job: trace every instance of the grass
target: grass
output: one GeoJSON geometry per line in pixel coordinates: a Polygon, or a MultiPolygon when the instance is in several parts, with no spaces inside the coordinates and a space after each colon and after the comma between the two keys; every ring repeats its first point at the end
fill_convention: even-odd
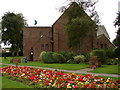
{"type": "Polygon", "coordinates": [[[83,64],[46,64],[39,62],[29,62],[27,63],[20,63],[19,65],[33,66],[45,67],[52,68],[60,69],[67,70],[79,70],[85,68],[87,68],[89,66],[86,64],[81,63],[83,64]]]}
{"type": "MultiPolygon", "coordinates": [[[[38,61],[27,62],[27,63],[19,63],[19,65],[25,65],[25,66],[38,66],[38,67],[48,67],[49,68],[63,69],[63,70],[80,70],[81,69],[87,68],[88,66],[88,65],[83,63],[82,64],[46,64],[38,61]]],[[[13,57],[7,57],[7,60],[5,60],[4,58],[2,58],[2,63],[7,63],[7,64],[11,64],[10,61],[13,57]]],[[[22,58],[22,57],[17,57],[17,58],[22,58]]],[[[13,63],[12,63],[13,64],[13,63]]]]}
{"type": "Polygon", "coordinates": [[[101,73],[114,74],[120,74],[119,70],[118,69],[119,65],[102,65],[102,67],[99,67],[91,71],[88,71],[88,72],[101,73]]]}
{"type": "Polygon", "coordinates": [[[4,77],[2,77],[2,88],[33,88],[29,86],[19,82],[15,81],[13,81],[4,77]]]}
{"type": "MultiPolygon", "coordinates": [[[[21,63],[18,65],[32,66],[44,67],[53,68],[67,70],[78,70],[83,69],[89,67],[89,65],[87,64],[81,63],[83,64],[47,64],[37,61],[32,61],[34,62],[21,63]]],[[[102,67],[97,68],[92,71],[90,71],[88,72],[99,73],[114,74],[120,74],[120,72],[118,72],[118,65],[102,65],[102,67]]],[[[10,64],[10,59],[14,58],[12,57],[7,57],[7,61],[6,59],[5,61],[3,57],[1,61],[4,63],[10,64]]],[[[23,58],[21,57],[16,57],[19,58],[23,58]]]]}

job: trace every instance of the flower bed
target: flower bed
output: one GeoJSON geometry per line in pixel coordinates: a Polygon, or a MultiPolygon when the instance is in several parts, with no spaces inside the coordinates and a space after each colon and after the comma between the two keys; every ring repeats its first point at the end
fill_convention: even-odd
{"type": "Polygon", "coordinates": [[[92,75],[89,74],[84,76],[79,74],[69,73],[65,73],[54,71],[45,70],[32,68],[28,67],[11,66],[6,66],[8,67],[0,68],[0,73],[2,73],[2,75],[13,80],[15,80],[26,84],[31,85],[35,88],[118,88],[118,83],[120,83],[120,80],[114,81],[116,80],[109,79],[111,78],[106,79],[92,75]]]}

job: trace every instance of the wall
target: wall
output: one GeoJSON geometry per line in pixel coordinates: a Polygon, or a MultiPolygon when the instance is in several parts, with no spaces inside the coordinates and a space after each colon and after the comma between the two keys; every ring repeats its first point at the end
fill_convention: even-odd
{"type": "Polygon", "coordinates": [[[50,38],[51,27],[26,27],[25,29],[24,27],[23,34],[23,53],[24,57],[27,57],[27,60],[30,60],[30,52],[31,48],[33,48],[34,54],[33,58],[35,59],[33,60],[39,60],[39,56],[42,51],[51,51],[52,50],[51,46],[52,48],[51,43],[51,36],[50,38]],[[48,48],[44,48],[46,47],[42,48],[41,45],[44,44],[44,45],[48,44],[48,48]],[[42,31],[43,36],[42,38],[41,33],[42,31]]]}

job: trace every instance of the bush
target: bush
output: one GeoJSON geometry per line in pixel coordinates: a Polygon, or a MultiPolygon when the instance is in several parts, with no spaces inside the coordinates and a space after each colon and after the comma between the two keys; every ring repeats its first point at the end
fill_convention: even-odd
{"type": "Polygon", "coordinates": [[[75,63],[77,63],[77,64],[85,61],[85,59],[86,59],[84,55],[78,55],[74,57],[75,63]]]}
{"type": "Polygon", "coordinates": [[[90,54],[88,53],[82,53],[82,55],[84,55],[86,59],[85,58],[85,62],[89,62],[88,61],[90,57],[90,54]]]}
{"type": "Polygon", "coordinates": [[[66,62],[71,59],[71,60],[75,59],[73,58],[76,54],[73,52],[63,51],[58,53],[62,54],[65,58],[66,62]]]}
{"type": "Polygon", "coordinates": [[[119,59],[118,58],[112,59],[111,60],[110,58],[106,60],[106,64],[111,65],[115,65],[119,63],[119,59]]]}
{"type": "Polygon", "coordinates": [[[102,50],[98,49],[97,51],[97,49],[90,52],[90,57],[94,56],[98,56],[103,64],[104,62],[105,64],[106,57],[105,56],[106,54],[104,50],[102,50]]]}
{"type": "Polygon", "coordinates": [[[42,60],[44,63],[56,63],[56,62],[53,57],[53,52],[43,52],[43,54],[42,52],[40,56],[42,60]]]}
{"type": "Polygon", "coordinates": [[[120,58],[120,47],[119,47],[114,50],[114,54],[113,54],[115,58],[120,58]]]}
{"type": "Polygon", "coordinates": [[[75,62],[74,59],[69,59],[67,62],[67,63],[72,64],[76,63],[75,62]]]}
{"type": "Polygon", "coordinates": [[[65,63],[66,61],[65,62],[65,58],[62,54],[56,53],[55,54],[54,52],[53,57],[56,63],[65,63]]]}
{"type": "Polygon", "coordinates": [[[114,54],[113,50],[109,49],[103,49],[105,50],[105,54],[106,58],[113,58],[113,54],[114,54]]]}
{"type": "Polygon", "coordinates": [[[40,58],[39,56],[40,60],[44,60],[44,59],[46,52],[44,51],[43,50],[40,54],[40,58]]]}

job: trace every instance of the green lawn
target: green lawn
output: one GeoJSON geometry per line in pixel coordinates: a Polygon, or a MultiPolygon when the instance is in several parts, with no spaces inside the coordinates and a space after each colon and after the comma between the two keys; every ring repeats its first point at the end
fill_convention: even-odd
{"type": "MultiPolygon", "coordinates": [[[[44,67],[53,68],[67,70],[78,70],[89,67],[89,65],[87,64],[82,64],[84,63],[80,64],[47,64],[37,61],[35,62],[34,60],[33,62],[21,63],[19,65],[33,66],[44,67]]],[[[90,71],[88,72],[99,73],[114,74],[120,74],[120,72],[118,72],[118,65],[102,65],[102,67],[97,68],[92,71],[90,71]]],[[[3,57],[1,61],[4,63],[8,63],[9,64],[10,63],[10,59],[14,58],[12,57],[7,57],[7,61],[6,59],[5,61],[3,57]]],[[[21,57],[16,57],[19,58],[23,58],[21,57]]]]}
{"type": "MultiPolygon", "coordinates": [[[[19,63],[19,65],[33,66],[45,67],[52,68],[60,69],[69,70],[78,70],[89,67],[88,65],[83,63],[81,64],[47,64],[37,61],[33,61],[31,62],[23,63],[19,63]]],[[[4,58],[2,58],[2,63],[12,64],[10,62],[10,60],[14,57],[7,57],[7,60],[4,60],[4,58]]],[[[19,57],[17,58],[21,58],[23,57],[19,57]]]]}
{"type": "Polygon", "coordinates": [[[15,81],[13,81],[4,77],[2,77],[2,88],[33,88],[29,86],[19,82],[15,81]]]}
{"type": "Polygon", "coordinates": [[[120,65],[102,65],[102,67],[97,68],[91,71],[88,72],[101,73],[114,74],[120,74],[119,70],[118,72],[118,66],[120,65]]]}

